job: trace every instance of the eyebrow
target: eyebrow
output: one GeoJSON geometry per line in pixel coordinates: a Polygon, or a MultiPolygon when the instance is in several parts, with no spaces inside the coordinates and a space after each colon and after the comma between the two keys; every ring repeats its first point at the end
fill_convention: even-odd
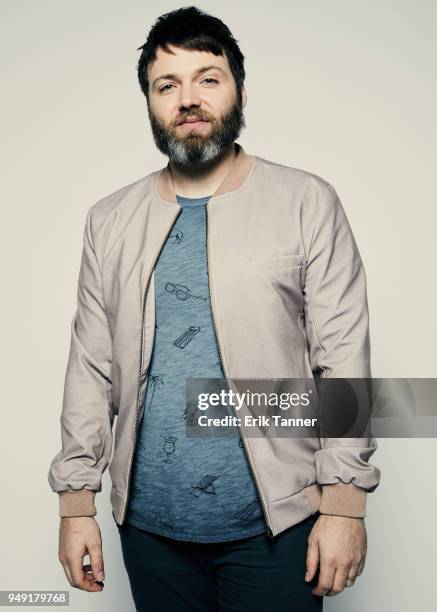
{"type": "MultiPolygon", "coordinates": [[[[218,70],[224,74],[225,74],[225,72],[220,66],[214,65],[207,65],[209,66],[202,67],[197,70],[194,74],[193,76],[196,77],[207,71],[212,70],[218,70]]],[[[160,76],[153,80],[152,87],[154,87],[159,80],[168,79],[172,79],[176,80],[178,79],[177,75],[171,73],[167,73],[160,76]]]]}

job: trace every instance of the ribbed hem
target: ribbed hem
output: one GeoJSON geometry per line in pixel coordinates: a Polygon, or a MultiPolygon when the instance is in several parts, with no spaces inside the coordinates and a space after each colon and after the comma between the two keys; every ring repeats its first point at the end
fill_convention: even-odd
{"type": "Polygon", "coordinates": [[[62,491],[58,493],[59,497],[59,516],[62,517],[89,516],[94,516],[97,512],[94,501],[95,493],[97,492],[86,489],[82,489],[78,490],[72,490],[62,491]]]}
{"type": "Polygon", "coordinates": [[[367,492],[365,489],[358,487],[352,483],[348,484],[340,483],[335,484],[322,485],[322,496],[319,511],[322,514],[326,514],[350,517],[361,518],[366,517],[366,508],[367,492]]]}

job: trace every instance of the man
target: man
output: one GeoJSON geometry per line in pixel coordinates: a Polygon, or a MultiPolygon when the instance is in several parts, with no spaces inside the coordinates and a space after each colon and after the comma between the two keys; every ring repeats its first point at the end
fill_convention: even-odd
{"type": "Polygon", "coordinates": [[[244,124],[243,109],[247,101],[243,55],[228,28],[219,20],[190,6],[161,16],[154,25],[142,50],[138,71],[156,145],[168,158],[167,166],[101,199],[88,210],[78,290],[78,306],[71,328],[72,335],[62,410],[62,447],[50,466],[49,483],[59,495],[61,516],[59,557],[71,585],[89,591],[101,591],[104,577],[101,539],[93,500],[109,463],[112,509],[137,610],[322,610],[323,595],[334,595],[351,586],[363,570],[366,552],[365,511],[366,494],[378,487],[379,470],[368,462],[377,445],[373,439],[255,437],[193,438],[185,435],[187,422],[196,414],[184,398],[187,378],[370,377],[366,279],[358,250],[336,190],[322,177],[247,154],[236,141],[244,124]],[[88,553],[91,565],[81,564],[88,553]]]}

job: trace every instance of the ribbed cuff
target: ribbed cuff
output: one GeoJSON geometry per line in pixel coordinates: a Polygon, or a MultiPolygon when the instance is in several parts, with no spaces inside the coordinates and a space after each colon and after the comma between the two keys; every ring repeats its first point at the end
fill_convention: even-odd
{"type": "Polygon", "coordinates": [[[319,512],[325,514],[342,516],[358,518],[362,518],[366,516],[366,509],[367,491],[364,489],[353,484],[336,483],[338,484],[322,485],[322,497],[319,512]]]}
{"type": "Polygon", "coordinates": [[[62,517],[89,516],[94,516],[97,512],[94,501],[95,495],[96,492],[88,489],[82,489],[78,490],[72,490],[62,491],[58,493],[59,497],[59,516],[62,517]]]}

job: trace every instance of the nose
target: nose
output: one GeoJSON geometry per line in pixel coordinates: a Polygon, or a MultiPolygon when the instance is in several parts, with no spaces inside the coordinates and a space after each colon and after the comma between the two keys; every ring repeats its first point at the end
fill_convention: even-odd
{"type": "Polygon", "coordinates": [[[186,83],[188,84],[183,84],[180,88],[180,95],[179,104],[180,110],[187,109],[193,107],[199,107],[201,103],[200,99],[196,92],[191,83],[186,83]]]}

